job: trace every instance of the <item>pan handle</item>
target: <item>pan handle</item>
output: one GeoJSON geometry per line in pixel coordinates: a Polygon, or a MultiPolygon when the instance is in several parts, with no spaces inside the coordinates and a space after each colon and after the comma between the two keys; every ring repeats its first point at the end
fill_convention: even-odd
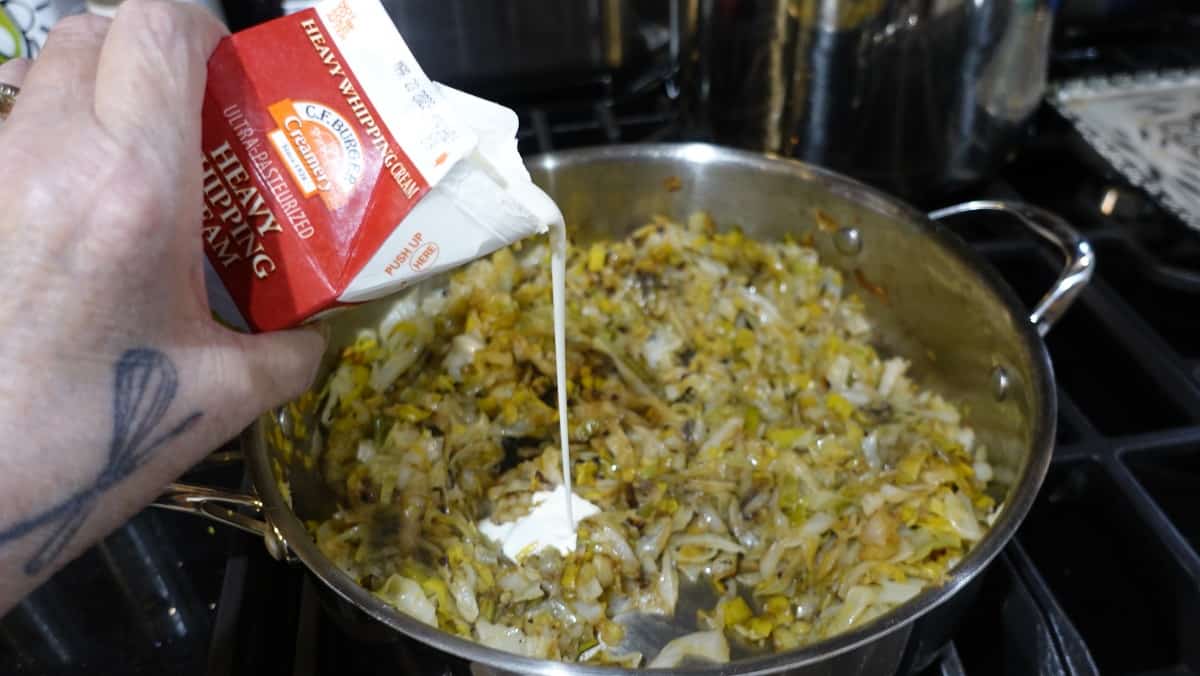
{"type": "Polygon", "coordinates": [[[1096,257],[1091,243],[1061,217],[1043,209],[1029,204],[1017,202],[980,200],[962,203],[931,212],[927,215],[934,220],[941,220],[966,213],[983,211],[1000,212],[1013,216],[1028,229],[1056,246],[1064,254],[1065,261],[1061,272],[1051,289],[1040,299],[1029,317],[1041,337],[1045,336],[1062,315],[1069,308],[1091,279],[1096,267],[1096,257]]]}
{"type": "MultiPolygon", "coordinates": [[[[224,525],[230,526],[263,538],[267,551],[277,560],[290,560],[294,557],[278,529],[264,514],[262,501],[252,493],[223,490],[195,484],[171,483],[153,503],[154,507],[193,514],[224,525]],[[249,510],[249,514],[239,509],[249,510]]],[[[217,452],[205,462],[240,462],[242,458],[239,452],[217,452]]]]}

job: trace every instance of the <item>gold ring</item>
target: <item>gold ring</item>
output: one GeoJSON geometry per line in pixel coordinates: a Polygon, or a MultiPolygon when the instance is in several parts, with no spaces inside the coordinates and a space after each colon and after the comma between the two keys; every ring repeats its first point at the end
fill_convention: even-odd
{"type": "Polygon", "coordinates": [[[17,94],[19,93],[19,88],[15,86],[0,81],[0,122],[7,118],[15,103],[17,94]]]}

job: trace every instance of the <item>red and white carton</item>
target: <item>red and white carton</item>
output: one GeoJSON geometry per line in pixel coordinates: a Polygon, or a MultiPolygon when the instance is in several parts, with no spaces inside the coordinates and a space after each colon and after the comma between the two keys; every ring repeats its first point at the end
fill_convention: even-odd
{"type": "Polygon", "coordinates": [[[531,180],[516,149],[517,118],[512,110],[429,81],[378,0],[324,0],[310,8],[224,38],[210,59],[203,113],[203,236],[209,297],[215,315],[238,329],[261,331],[292,327],[341,307],[390,294],[420,279],[473,260],[524,237],[544,231],[561,217],[556,206],[531,180]]]}

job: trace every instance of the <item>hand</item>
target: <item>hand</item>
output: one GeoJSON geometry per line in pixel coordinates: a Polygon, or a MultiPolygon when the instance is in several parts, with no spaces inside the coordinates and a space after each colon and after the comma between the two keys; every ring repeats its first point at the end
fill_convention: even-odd
{"type": "Polygon", "coordinates": [[[311,380],[324,343],[313,329],[252,336],[228,331],[211,319],[205,293],[201,239],[200,114],[208,57],[225,30],[213,17],[193,5],[133,0],[125,3],[112,21],[92,16],[69,17],[54,28],[37,62],[0,64],[0,80],[22,88],[10,117],[0,125],[0,312],[0,524],[0,612],[149,501],[169,481],[240,430],[263,411],[300,393],[311,380]]]}

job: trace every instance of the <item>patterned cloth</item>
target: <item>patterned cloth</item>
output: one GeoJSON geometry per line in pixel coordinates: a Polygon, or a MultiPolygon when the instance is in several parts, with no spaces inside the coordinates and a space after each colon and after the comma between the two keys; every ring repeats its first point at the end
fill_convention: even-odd
{"type": "Polygon", "coordinates": [[[1200,229],[1200,72],[1177,71],[1084,79],[1062,83],[1050,97],[1051,103],[1074,124],[1081,135],[1094,149],[1129,181],[1144,190],[1191,227],[1200,229]]]}

